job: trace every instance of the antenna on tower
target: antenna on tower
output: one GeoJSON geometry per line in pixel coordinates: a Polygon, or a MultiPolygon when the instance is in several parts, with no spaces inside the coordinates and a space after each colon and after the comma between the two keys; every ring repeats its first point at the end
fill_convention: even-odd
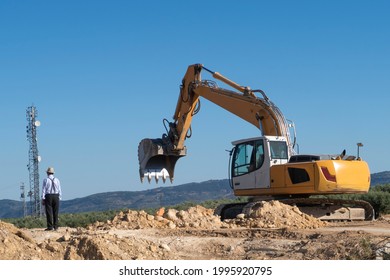
{"type": "Polygon", "coordinates": [[[20,200],[22,201],[23,213],[23,217],[26,217],[27,215],[27,210],[25,194],[25,187],[23,181],[20,186],[20,200]]]}
{"type": "Polygon", "coordinates": [[[40,122],[36,119],[37,115],[37,111],[35,106],[29,106],[26,111],[26,115],[28,124],[26,128],[27,130],[27,139],[30,145],[29,152],[29,163],[27,166],[29,171],[29,175],[30,191],[27,193],[30,198],[31,215],[36,217],[40,217],[41,215],[40,191],[39,186],[39,163],[41,159],[38,154],[37,139],[37,129],[40,125],[40,122]]]}

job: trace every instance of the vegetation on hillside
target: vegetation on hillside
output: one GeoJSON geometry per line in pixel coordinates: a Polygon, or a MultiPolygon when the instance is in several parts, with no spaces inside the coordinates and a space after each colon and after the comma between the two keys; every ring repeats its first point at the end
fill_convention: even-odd
{"type": "MultiPolygon", "coordinates": [[[[353,195],[337,195],[337,198],[350,199],[356,199],[368,201],[374,208],[377,217],[386,214],[390,214],[390,184],[383,185],[373,186],[367,194],[353,195]]],[[[121,209],[117,210],[113,210],[96,212],[91,212],[72,214],[60,214],[59,218],[60,220],[60,226],[65,227],[85,227],[96,222],[105,222],[108,220],[112,220],[120,211],[124,211],[128,209],[121,209]]],[[[196,205],[200,205],[207,208],[214,208],[220,204],[236,202],[243,202],[247,201],[247,197],[242,197],[232,200],[225,199],[223,200],[210,200],[202,203],[186,202],[172,206],[166,206],[166,208],[173,208],[179,210],[186,210],[191,207],[196,205]]],[[[20,228],[44,228],[46,225],[46,221],[44,217],[40,218],[26,217],[25,218],[3,219],[6,221],[11,223],[20,228]]],[[[151,214],[155,213],[157,209],[153,208],[145,209],[145,211],[151,214]]]]}
{"type": "MultiPolygon", "coordinates": [[[[108,220],[112,220],[115,216],[120,210],[108,210],[110,211],[91,212],[72,214],[67,214],[69,213],[59,215],[59,223],[61,227],[71,227],[75,228],[80,227],[85,227],[98,221],[101,222],[105,222],[108,220]]],[[[44,217],[39,218],[35,217],[28,216],[23,218],[16,218],[4,219],[4,221],[11,223],[20,228],[46,228],[46,218],[44,217]]]]}
{"type": "Polygon", "coordinates": [[[373,207],[375,211],[376,218],[382,215],[386,214],[390,214],[390,184],[386,184],[382,185],[378,185],[370,188],[370,191],[366,194],[352,194],[338,195],[334,195],[334,197],[345,199],[350,199],[363,200],[369,202],[373,207]]]}
{"type": "Polygon", "coordinates": [[[360,199],[367,201],[373,206],[377,215],[378,216],[382,214],[390,214],[390,184],[385,184],[383,185],[378,185],[374,187],[366,194],[361,195],[360,199]]]}

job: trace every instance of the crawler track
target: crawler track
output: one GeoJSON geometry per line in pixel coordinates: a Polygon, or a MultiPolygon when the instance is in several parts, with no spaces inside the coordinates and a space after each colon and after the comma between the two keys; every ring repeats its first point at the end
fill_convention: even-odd
{"type": "MultiPolygon", "coordinates": [[[[279,201],[285,204],[290,205],[294,205],[299,208],[304,206],[307,207],[322,207],[326,205],[336,206],[348,208],[363,208],[365,211],[365,220],[374,220],[375,216],[375,212],[371,204],[365,201],[361,200],[330,199],[328,198],[291,198],[286,199],[280,199],[279,201]]],[[[235,218],[239,213],[245,214],[246,217],[249,217],[253,210],[257,206],[261,205],[261,201],[253,201],[255,202],[241,203],[225,204],[221,205],[215,210],[215,214],[220,216],[222,220],[235,218]]]]}

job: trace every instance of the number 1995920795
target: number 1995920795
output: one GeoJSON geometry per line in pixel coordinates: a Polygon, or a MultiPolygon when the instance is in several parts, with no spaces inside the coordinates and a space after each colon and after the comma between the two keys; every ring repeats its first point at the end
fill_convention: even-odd
{"type": "Polygon", "coordinates": [[[237,267],[231,266],[229,267],[213,267],[213,275],[263,275],[272,275],[272,267],[237,267]]]}

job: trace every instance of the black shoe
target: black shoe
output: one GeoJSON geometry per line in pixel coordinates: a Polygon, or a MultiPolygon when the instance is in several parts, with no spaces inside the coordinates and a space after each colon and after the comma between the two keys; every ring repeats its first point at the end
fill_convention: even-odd
{"type": "Polygon", "coordinates": [[[46,228],[45,231],[52,231],[54,229],[50,228],[46,228]]]}

